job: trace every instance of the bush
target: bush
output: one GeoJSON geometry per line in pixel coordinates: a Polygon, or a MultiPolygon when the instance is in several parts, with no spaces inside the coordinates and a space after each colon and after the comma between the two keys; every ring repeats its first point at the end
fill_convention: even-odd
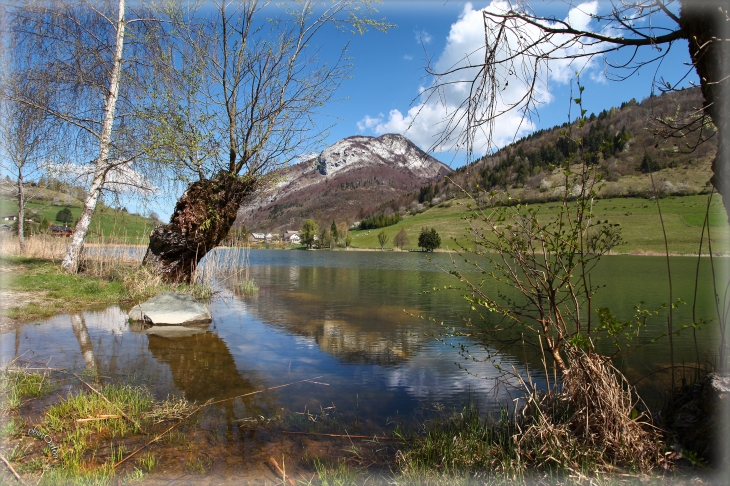
{"type": "Polygon", "coordinates": [[[429,228],[423,227],[419,236],[418,243],[419,247],[423,248],[423,250],[428,252],[440,247],[441,243],[440,237],[434,228],[429,228]]]}
{"type": "Polygon", "coordinates": [[[73,216],[69,208],[67,207],[58,212],[55,218],[55,220],[64,224],[68,224],[72,222],[73,222],[73,216]]]}

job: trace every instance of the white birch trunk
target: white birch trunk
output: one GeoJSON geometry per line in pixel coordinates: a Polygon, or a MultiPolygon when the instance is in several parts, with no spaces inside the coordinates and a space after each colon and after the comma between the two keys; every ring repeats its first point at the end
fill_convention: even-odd
{"type": "Polygon", "coordinates": [[[18,216],[18,224],[17,224],[19,240],[19,251],[22,256],[25,252],[24,223],[24,209],[25,203],[23,182],[23,173],[22,168],[19,168],[18,173],[18,203],[19,207],[18,216]]]}
{"type": "Polygon", "coordinates": [[[116,40],[116,47],[113,62],[113,68],[110,83],[109,92],[106,99],[104,120],[101,133],[99,154],[96,163],[94,177],[80,217],[61,267],[68,273],[77,273],[79,266],[81,253],[96,206],[110,166],[108,159],[111,145],[111,137],[120,82],[123,53],[125,25],[124,21],[125,9],[125,0],[119,0],[116,40]]]}

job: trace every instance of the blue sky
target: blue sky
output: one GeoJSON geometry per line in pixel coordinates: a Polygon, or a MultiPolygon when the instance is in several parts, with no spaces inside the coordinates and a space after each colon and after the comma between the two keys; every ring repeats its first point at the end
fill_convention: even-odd
{"type": "MultiPolygon", "coordinates": [[[[342,138],[354,135],[378,136],[384,133],[402,133],[423,149],[429,149],[440,131],[439,123],[443,118],[443,107],[432,101],[427,101],[419,94],[434,83],[425,70],[429,58],[436,67],[447,67],[459,62],[466,53],[474,52],[479,56],[484,46],[484,31],[481,9],[506,7],[505,0],[474,1],[434,0],[417,1],[401,0],[386,0],[377,7],[377,17],[397,26],[384,33],[372,30],[360,36],[331,29],[322,31],[318,41],[322,48],[322,60],[335,59],[346,44],[353,68],[350,79],[345,80],[336,98],[340,100],[329,104],[322,110],[329,115],[316,117],[319,127],[332,125],[329,136],[320,150],[342,138]]],[[[551,74],[543,76],[546,85],[541,88],[541,96],[545,103],[540,107],[539,116],[525,123],[516,115],[502,117],[497,124],[494,148],[498,148],[537,129],[553,127],[568,120],[570,91],[575,71],[582,69],[581,80],[586,89],[583,95],[584,107],[589,114],[616,106],[633,98],[640,100],[650,95],[654,78],[664,77],[674,85],[686,74],[689,57],[686,42],[676,42],[661,65],[655,64],[641,68],[634,77],[622,82],[608,81],[604,74],[604,59],[595,57],[587,67],[581,62],[571,65],[566,63],[551,65],[551,74]]],[[[592,30],[600,28],[586,14],[591,13],[605,14],[612,5],[605,1],[573,1],[571,6],[561,1],[537,1],[530,4],[538,14],[563,19],[570,18],[571,24],[592,30]]],[[[141,212],[155,211],[166,219],[171,212],[178,194],[156,194],[151,200],[137,201],[132,197],[123,197],[131,210],[141,212]]],[[[465,152],[435,149],[431,155],[454,168],[465,164],[465,152]]],[[[450,102],[463,100],[463,91],[456,90],[447,92],[450,102]]],[[[474,151],[477,158],[488,150],[483,140],[478,140],[474,151]]],[[[680,85],[687,86],[698,79],[693,69],[680,85]]],[[[510,85],[510,96],[520,95],[520,88],[510,85]]],[[[577,113],[576,107],[572,107],[573,118],[577,113]]],[[[269,9],[278,8],[273,1],[269,9]]],[[[644,48],[642,52],[649,54],[651,50],[644,48]]]]}
{"type": "MultiPolygon", "coordinates": [[[[333,143],[341,138],[356,134],[376,136],[391,131],[403,133],[425,150],[431,145],[438,130],[437,122],[441,117],[437,106],[426,106],[419,117],[409,118],[409,110],[415,111],[423,101],[419,96],[419,89],[427,88],[432,82],[424,70],[428,59],[445,66],[470,49],[477,49],[479,41],[483,46],[483,26],[479,10],[491,6],[492,2],[428,1],[386,1],[377,7],[380,16],[398,26],[385,33],[371,31],[362,36],[329,32],[325,42],[329,46],[340,46],[349,41],[348,53],[354,58],[352,77],[343,84],[340,95],[349,99],[329,106],[327,112],[339,118],[328,121],[336,123],[327,142],[333,143]],[[405,130],[412,121],[414,126],[405,130]]],[[[686,42],[676,42],[660,67],[658,63],[642,68],[634,77],[622,82],[605,80],[603,58],[596,58],[582,71],[581,82],[586,87],[583,98],[588,114],[612,107],[634,98],[638,100],[651,95],[653,79],[663,76],[673,84],[685,74],[689,57],[686,42]]],[[[548,80],[545,99],[551,100],[540,107],[539,119],[532,119],[534,129],[547,128],[567,121],[570,95],[570,82],[582,64],[557,66],[548,80]]],[[[569,7],[561,2],[532,2],[532,6],[538,14],[555,16],[562,19],[569,15],[569,7]]],[[[510,142],[517,128],[517,116],[498,122],[497,146],[510,142]]],[[[573,3],[578,12],[605,13],[610,6],[608,2],[573,3]]],[[[434,152],[435,157],[455,168],[464,164],[464,153],[434,152]]],[[[693,71],[681,84],[687,86],[698,79],[693,71]]],[[[525,135],[532,130],[523,124],[519,136],[525,135]]],[[[487,147],[475,149],[477,155],[485,154],[487,147]]],[[[585,24],[595,30],[595,21],[585,24]]],[[[577,115],[574,107],[571,115],[577,115]]]]}

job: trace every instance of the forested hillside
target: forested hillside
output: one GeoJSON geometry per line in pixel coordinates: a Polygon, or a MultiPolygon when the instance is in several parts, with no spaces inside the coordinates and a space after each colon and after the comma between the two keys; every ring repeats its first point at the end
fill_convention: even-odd
{"type": "MultiPolygon", "coordinates": [[[[542,202],[558,199],[565,188],[559,169],[567,164],[583,161],[596,168],[604,181],[598,195],[602,197],[652,197],[654,192],[649,175],[651,171],[658,195],[691,195],[709,191],[710,165],[717,148],[717,140],[713,137],[704,143],[697,145],[698,132],[683,134],[673,138],[664,138],[662,120],[674,119],[697,110],[701,105],[700,89],[688,89],[677,92],[647,98],[640,102],[633,99],[617,107],[588,115],[583,126],[577,121],[538,131],[490,155],[486,155],[466,166],[456,170],[439,183],[426,185],[418,191],[390,201],[373,209],[373,213],[417,213],[433,205],[444,203],[464,190],[472,191],[476,189],[505,190],[527,202],[542,202]]],[[[703,132],[704,137],[714,135],[714,126],[706,126],[703,132]]]]}

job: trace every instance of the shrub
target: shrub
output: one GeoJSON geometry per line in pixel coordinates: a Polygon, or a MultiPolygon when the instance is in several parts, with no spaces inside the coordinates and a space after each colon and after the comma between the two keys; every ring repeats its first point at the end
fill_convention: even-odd
{"type": "Polygon", "coordinates": [[[429,252],[434,250],[440,247],[441,243],[440,237],[434,228],[429,228],[423,227],[419,236],[418,243],[419,247],[423,248],[423,250],[429,252]]]}

